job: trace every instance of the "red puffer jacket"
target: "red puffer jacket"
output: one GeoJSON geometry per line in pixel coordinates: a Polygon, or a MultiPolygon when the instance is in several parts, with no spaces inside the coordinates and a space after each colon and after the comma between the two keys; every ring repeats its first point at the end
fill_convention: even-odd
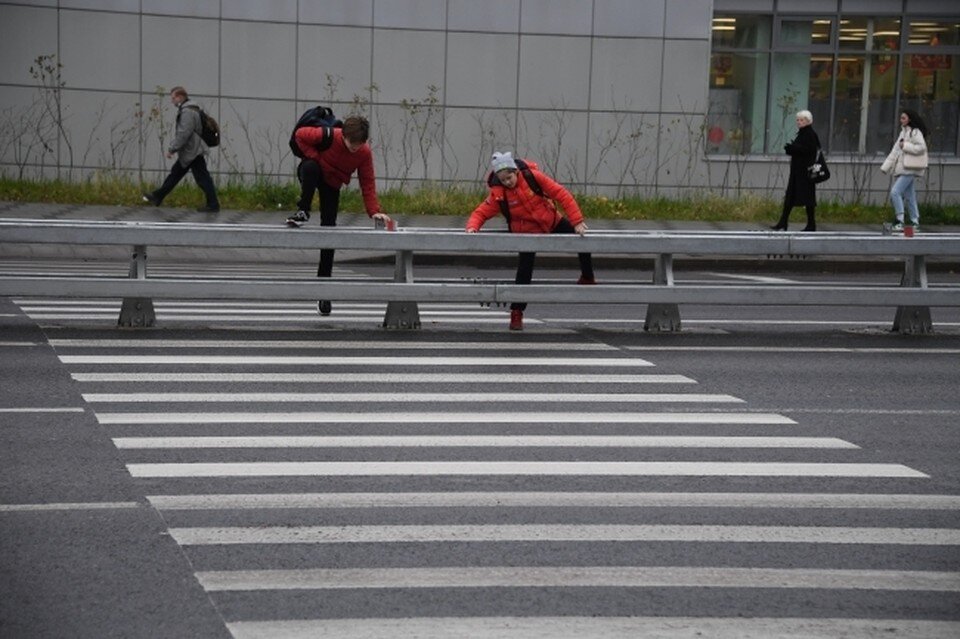
{"type": "Polygon", "coordinates": [[[467,230],[479,230],[485,222],[501,213],[500,201],[506,199],[509,206],[510,218],[510,231],[516,233],[551,233],[561,218],[554,201],[560,204],[571,224],[575,226],[584,221],[582,213],[574,198],[568,190],[539,170],[536,164],[528,160],[527,164],[544,193],[544,197],[538,196],[527,183],[522,171],[518,172],[517,185],[511,190],[501,185],[491,186],[489,196],[471,213],[466,226],[467,230]]]}
{"type": "Polygon", "coordinates": [[[380,205],[376,195],[372,153],[368,144],[364,144],[355,152],[351,153],[344,143],[342,132],[339,128],[332,128],[333,142],[328,149],[321,151],[317,148],[323,140],[324,127],[302,127],[295,132],[295,139],[305,157],[314,160],[320,165],[325,182],[333,188],[340,188],[348,184],[354,171],[358,173],[359,182],[365,208],[368,216],[380,212],[380,205]]]}

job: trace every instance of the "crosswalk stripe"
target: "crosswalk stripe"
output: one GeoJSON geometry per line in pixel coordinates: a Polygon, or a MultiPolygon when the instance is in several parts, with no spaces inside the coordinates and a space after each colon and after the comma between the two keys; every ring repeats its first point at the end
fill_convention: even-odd
{"type": "Polygon", "coordinates": [[[588,424],[598,423],[657,424],[685,424],[792,425],[797,423],[788,417],[773,413],[721,412],[624,412],[598,413],[529,412],[413,413],[394,412],[386,413],[350,413],[309,411],[305,412],[174,412],[149,413],[131,412],[109,413],[97,412],[95,416],[100,424],[197,424],[242,423],[312,423],[335,424],[376,423],[399,424],[456,423],[505,424],[559,423],[588,424]]]}
{"type": "Polygon", "coordinates": [[[464,461],[366,462],[247,462],[193,463],[131,463],[126,466],[133,477],[152,478],[214,477],[373,476],[501,476],[506,475],[529,476],[619,476],[728,477],[790,477],[929,478],[925,474],[900,464],[749,462],[617,462],[595,461],[464,461]]]}
{"type": "Polygon", "coordinates": [[[602,351],[613,352],[619,350],[606,344],[572,342],[518,342],[432,341],[428,342],[395,340],[387,341],[317,340],[210,340],[194,339],[190,340],[168,339],[159,340],[145,339],[50,339],[49,344],[56,348],[152,348],[187,348],[278,349],[327,349],[426,350],[466,350],[470,349],[486,351],[502,350],[515,351],[602,351]]]}
{"type": "Polygon", "coordinates": [[[453,637],[469,637],[477,639],[583,639],[587,637],[603,637],[607,639],[635,639],[639,637],[655,637],[659,639],[690,639],[695,636],[716,639],[821,639],[840,637],[847,639],[875,639],[880,636],[919,637],[926,639],[956,639],[960,634],[960,622],[892,619],[766,618],[665,617],[661,616],[641,617],[532,617],[451,617],[302,619],[228,622],[227,626],[235,639],[314,639],[318,637],[335,637],[345,639],[392,639],[396,637],[415,637],[419,639],[449,639],[453,637]]]}
{"type": "Polygon", "coordinates": [[[378,392],[364,393],[334,392],[330,393],[288,392],[265,393],[261,392],[235,393],[171,393],[83,393],[83,399],[90,403],[154,403],[199,402],[209,403],[298,402],[322,403],[361,402],[365,404],[384,403],[435,403],[454,402],[458,403],[483,402],[514,403],[521,402],[526,404],[575,402],[614,403],[744,403],[742,399],[723,394],[677,393],[503,393],[496,392],[476,393],[453,392],[445,393],[378,392]]]}
{"type": "Polygon", "coordinates": [[[356,365],[373,366],[519,366],[542,367],[573,367],[600,366],[616,368],[651,367],[653,363],[639,358],[612,358],[518,357],[464,356],[460,357],[352,356],[327,355],[321,356],[257,356],[205,355],[96,355],[59,355],[60,360],[66,365],[92,364],[181,365],[271,365],[304,366],[356,365]]]}
{"type": "Polygon", "coordinates": [[[326,436],[238,436],[216,437],[120,437],[112,439],[118,449],[197,449],[220,448],[340,448],[363,447],[579,447],[666,448],[771,448],[798,449],[802,448],[841,449],[860,448],[853,444],[837,438],[797,437],[703,437],[669,436],[469,436],[364,436],[348,437],[326,436]]]}
{"type": "Polygon", "coordinates": [[[637,541],[719,543],[767,543],[916,545],[923,546],[960,546],[960,530],[936,528],[828,527],[705,525],[543,525],[414,525],[215,527],[170,528],[169,533],[181,545],[292,544],[366,543],[498,542],[594,542],[607,541],[628,542],[637,541]]]}
{"type": "Polygon", "coordinates": [[[264,383],[332,383],[355,382],[398,383],[416,383],[475,384],[479,383],[596,384],[697,384],[695,380],[683,375],[665,374],[552,374],[530,373],[519,374],[499,373],[471,373],[459,372],[454,378],[448,373],[394,373],[386,372],[360,373],[347,373],[336,371],[320,373],[274,373],[270,372],[242,373],[217,372],[213,373],[146,373],[131,371],[127,372],[75,372],[70,375],[76,382],[215,382],[220,384],[245,382],[264,383]]]}
{"type": "Polygon", "coordinates": [[[376,508],[406,508],[427,507],[434,508],[523,507],[577,508],[584,507],[607,508],[628,508],[643,507],[811,509],[945,510],[960,510],[960,496],[947,495],[898,494],[771,493],[589,492],[492,492],[291,493],[170,495],[151,495],[146,498],[155,508],[163,510],[277,509],[376,508]]]}
{"type": "Polygon", "coordinates": [[[0,407],[0,413],[80,413],[85,412],[86,408],[81,407],[0,407]]]}
{"type": "Polygon", "coordinates": [[[207,592],[267,590],[375,588],[446,588],[535,587],[704,588],[841,589],[899,591],[960,592],[960,572],[817,569],[735,568],[717,567],[571,566],[548,567],[541,566],[456,566],[419,568],[329,569],[202,571],[195,574],[207,592]]]}

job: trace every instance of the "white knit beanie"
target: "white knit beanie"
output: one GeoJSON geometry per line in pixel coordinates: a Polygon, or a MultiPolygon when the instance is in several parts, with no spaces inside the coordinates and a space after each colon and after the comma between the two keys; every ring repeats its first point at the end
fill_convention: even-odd
{"type": "Polygon", "coordinates": [[[492,170],[494,173],[506,169],[517,170],[517,166],[512,156],[512,152],[499,153],[501,152],[494,152],[492,156],[491,165],[492,170]]]}

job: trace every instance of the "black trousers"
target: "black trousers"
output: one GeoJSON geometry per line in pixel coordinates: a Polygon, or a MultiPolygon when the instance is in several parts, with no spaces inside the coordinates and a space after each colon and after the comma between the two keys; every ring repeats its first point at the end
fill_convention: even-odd
{"type": "Polygon", "coordinates": [[[185,167],[178,160],[174,163],[168,175],[160,187],[151,194],[158,204],[166,197],[187,173],[191,172],[197,184],[205,194],[207,207],[213,209],[219,209],[219,203],[215,186],[206,164],[204,156],[201,154],[185,167]]]}
{"type": "MultiPolygon", "coordinates": [[[[309,213],[315,193],[319,192],[320,226],[336,226],[336,222],[339,208],[340,189],[329,186],[323,179],[322,171],[318,163],[311,159],[304,159],[298,167],[298,177],[301,183],[301,195],[298,205],[298,209],[309,213]]],[[[331,277],[334,256],[334,249],[321,249],[318,271],[318,277],[331,277]]]]}
{"type": "MultiPolygon", "coordinates": [[[[515,283],[525,285],[531,283],[536,253],[532,252],[523,252],[518,255],[518,265],[515,279],[515,283]]],[[[594,275],[592,263],[592,257],[590,253],[578,253],[581,275],[585,278],[593,279],[594,275]]],[[[568,219],[562,217],[558,224],[550,233],[572,234],[577,233],[568,219]]],[[[526,310],[527,303],[511,303],[511,309],[526,310]]]]}

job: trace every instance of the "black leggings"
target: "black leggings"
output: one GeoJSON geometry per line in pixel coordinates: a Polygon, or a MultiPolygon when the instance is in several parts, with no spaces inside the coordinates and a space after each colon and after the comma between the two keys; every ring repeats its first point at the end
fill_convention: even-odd
{"type": "MultiPolygon", "coordinates": [[[[515,279],[515,283],[525,285],[531,283],[536,253],[532,252],[524,252],[518,254],[518,265],[515,279]]],[[[592,263],[592,257],[590,253],[577,253],[583,278],[593,279],[594,275],[592,263]]],[[[560,221],[550,233],[572,234],[576,233],[575,229],[568,219],[562,217],[560,221]]],[[[511,309],[526,310],[527,303],[511,303],[511,309]]]]}
{"type": "MultiPolygon", "coordinates": [[[[319,193],[320,226],[335,226],[339,207],[340,189],[329,186],[323,179],[322,170],[316,161],[309,159],[304,159],[298,168],[298,177],[301,182],[301,197],[298,203],[299,209],[309,213],[315,191],[319,193]]],[[[334,249],[322,249],[320,253],[320,259],[318,267],[318,277],[331,277],[334,255],[334,249]]]]}

